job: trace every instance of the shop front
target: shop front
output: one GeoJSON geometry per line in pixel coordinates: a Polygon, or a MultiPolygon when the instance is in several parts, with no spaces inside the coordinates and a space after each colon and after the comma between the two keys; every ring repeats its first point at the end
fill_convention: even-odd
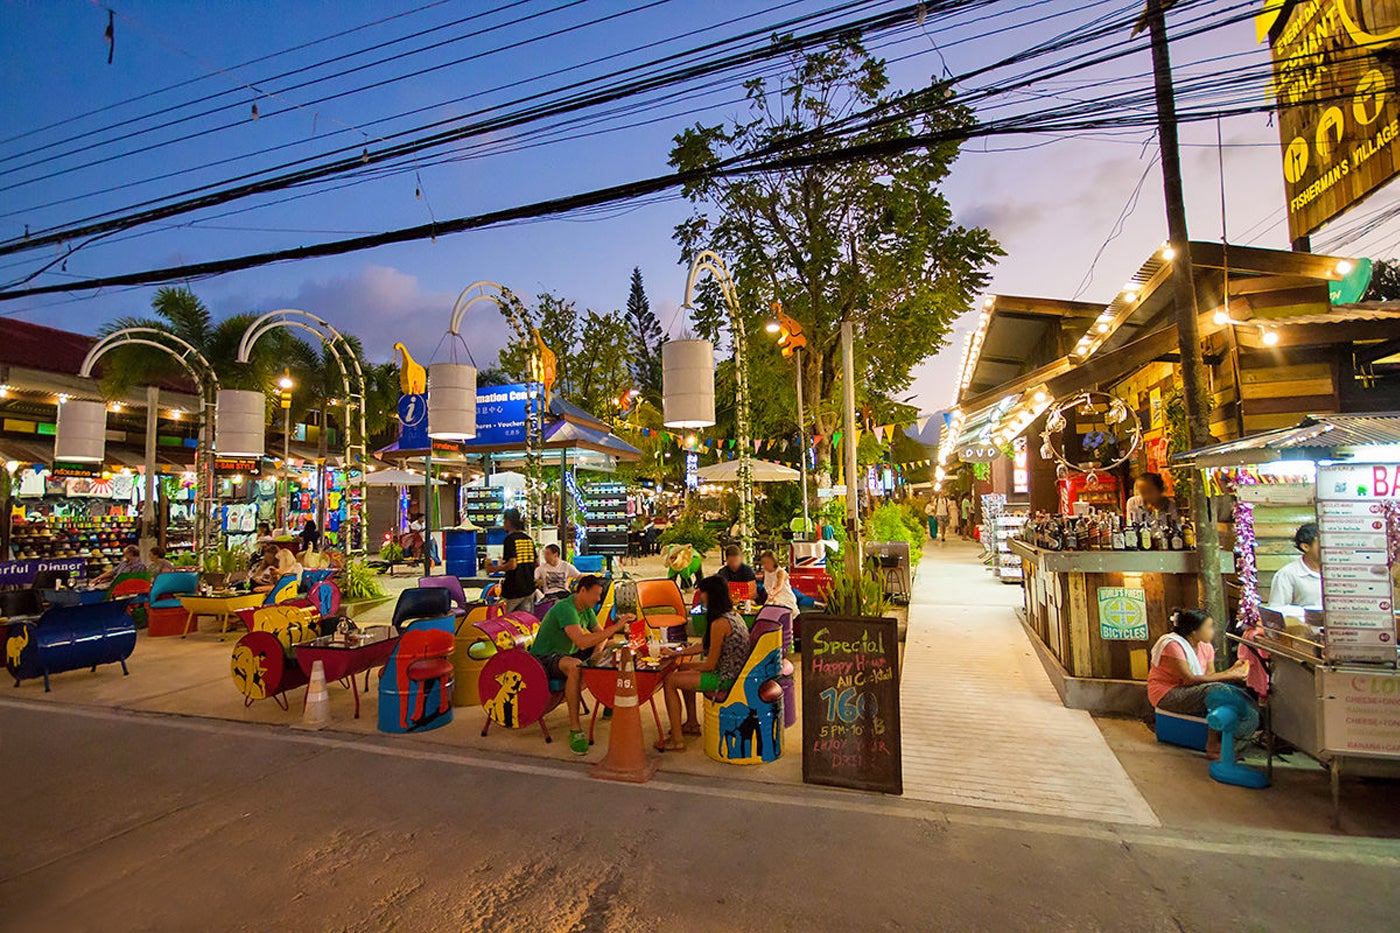
{"type": "Polygon", "coordinates": [[[1231,635],[1232,649],[1258,669],[1251,685],[1265,697],[1267,733],[1326,764],[1331,772],[1335,805],[1343,772],[1400,776],[1400,656],[1397,652],[1397,599],[1400,588],[1400,414],[1316,416],[1291,427],[1183,454],[1175,460],[1202,472],[1202,479],[1235,501],[1235,523],[1242,568],[1237,620],[1231,635]],[[1260,510],[1269,504],[1286,504],[1315,526],[1317,589],[1260,584],[1256,567],[1261,553],[1260,510]]]}

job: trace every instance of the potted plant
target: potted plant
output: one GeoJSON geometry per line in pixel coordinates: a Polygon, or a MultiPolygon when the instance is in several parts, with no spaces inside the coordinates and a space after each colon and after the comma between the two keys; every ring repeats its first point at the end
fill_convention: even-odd
{"type": "Polygon", "coordinates": [[[248,563],[247,553],[241,549],[233,548],[219,548],[205,551],[200,559],[201,582],[212,589],[220,589],[226,586],[230,575],[241,570],[247,569],[248,563]]]}
{"type": "Polygon", "coordinates": [[[368,609],[387,601],[390,597],[379,581],[377,571],[363,559],[346,561],[338,579],[342,597],[342,610],[347,617],[353,618],[368,609]]]}

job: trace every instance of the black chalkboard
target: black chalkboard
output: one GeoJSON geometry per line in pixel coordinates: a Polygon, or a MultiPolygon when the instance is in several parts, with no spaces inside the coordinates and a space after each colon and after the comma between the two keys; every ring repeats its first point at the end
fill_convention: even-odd
{"type": "Polygon", "coordinates": [[[812,613],[801,616],[802,648],[802,765],[804,782],[897,794],[902,794],[902,766],[900,736],[898,638],[895,619],[871,617],[853,618],[812,613]]]}

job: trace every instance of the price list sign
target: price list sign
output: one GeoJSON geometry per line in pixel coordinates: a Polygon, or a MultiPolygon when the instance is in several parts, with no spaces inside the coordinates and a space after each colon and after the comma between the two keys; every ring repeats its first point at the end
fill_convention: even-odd
{"type": "Polygon", "coordinates": [[[1390,539],[1395,530],[1391,528],[1395,492],[1391,480],[1397,469],[1382,465],[1348,463],[1323,465],[1318,468],[1316,509],[1320,533],[1325,636],[1329,661],[1396,661],[1396,634],[1390,539]]]}
{"type": "Polygon", "coordinates": [[[902,794],[902,764],[900,739],[898,641],[895,619],[849,618],[812,614],[803,617],[802,683],[803,782],[896,794],[902,794]]]}

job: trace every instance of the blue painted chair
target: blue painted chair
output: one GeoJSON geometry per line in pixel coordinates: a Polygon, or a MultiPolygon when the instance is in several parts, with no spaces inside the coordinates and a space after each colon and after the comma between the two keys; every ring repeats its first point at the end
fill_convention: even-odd
{"type": "Polygon", "coordinates": [[[153,579],[148,599],[148,634],[153,637],[181,635],[187,630],[189,618],[188,614],[179,601],[181,596],[194,595],[198,592],[198,571],[173,571],[159,574],[153,579]]]}
{"type": "Polygon", "coordinates": [[[298,590],[298,576],[294,574],[286,574],[279,578],[265,598],[263,605],[274,605],[296,597],[298,590]]]}
{"type": "Polygon", "coordinates": [[[453,617],[450,593],[445,587],[420,587],[404,589],[400,594],[392,618],[392,623],[396,631],[404,632],[414,620],[444,617],[453,617]]]}
{"type": "Polygon", "coordinates": [[[605,563],[606,559],[604,555],[576,555],[572,562],[576,569],[583,574],[601,575],[605,573],[605,563]]]}
{"type": "Polygon", "coordinates": [[[128,600],[115,600],[91,604],[48,608],[37,620],[11,623],[4,631],[6,667],[18,687],[23,680],[42,676],[46,693],[50,688],[50,675],[90,667],[94,672],[98,665],[120,663],[124,675],[129,674],[125,662],[136,645],[136,630],[128,611],[128,600]]]}
{"type": "Polygon", "coordinates": [[[784,723],[783,694],[779,680],[782,675],[782,637],[780,625],[770,621],[756,621],[750,633],[750,653],[740,674],[730,689],[720,696],[706,695],[702,732],[706,755],[714,760],[731,764],[760,764],[776,760],[782,756],[784,723]]]}
{"type": "Polygon", "coordinates": [[[304,594],[309,593],[317,584],[330,579],[336,571],[329,569],[313,569],[303,571],[300,578],[299,591],[304,594]]]}

